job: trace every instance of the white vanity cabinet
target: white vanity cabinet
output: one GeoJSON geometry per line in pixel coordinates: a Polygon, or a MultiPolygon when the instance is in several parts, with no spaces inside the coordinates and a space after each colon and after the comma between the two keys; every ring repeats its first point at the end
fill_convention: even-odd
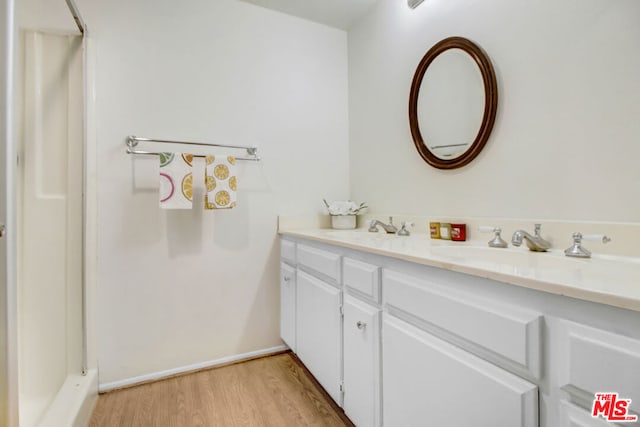
{"type": "Polygon", "coordinates": [[[281,285],[281,336],[357,427],[465,426],[485,427],[594,427],[616,424],[591,416],[594,393],[617,393],[621,399],[632,399],[628,415],[640,415],[640,313],[607,305],[570,298],[482,277],[482,272],[471,275],[378,254],[376,247],[371,252],[361,251],[341,241],[333,244],[304,239],[297,234],[283,239],[281,285]]]}

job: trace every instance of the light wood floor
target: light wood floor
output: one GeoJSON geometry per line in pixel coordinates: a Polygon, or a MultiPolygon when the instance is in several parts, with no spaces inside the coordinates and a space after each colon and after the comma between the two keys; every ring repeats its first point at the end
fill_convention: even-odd
{"type": "Polygon", "coordinates": [[[288,352],[282,354],[212,369],[100,395],[89,426],[181,427],[210,426],[272,426],[276,427],[321,426],[354,426],[293,354],[288,352]]]}

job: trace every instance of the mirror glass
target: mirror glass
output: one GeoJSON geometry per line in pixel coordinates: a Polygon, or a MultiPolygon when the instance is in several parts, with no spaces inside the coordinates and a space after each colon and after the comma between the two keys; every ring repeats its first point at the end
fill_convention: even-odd
{"type": "Polygon", "coordinates": [[[420,61],[413,78],[409,100],[409,117],[411,132],[416,148],[425,161],[436,168],[451,169],[466,165],[478,155],[488,140],[495,120],[498,99],[496,76],[489,58],[479,47],[469,40],[461,37],[450,37],[435,44],[420,61]]]}
{"type": "Polygon", "coordinates": [[[481,73],[473,58],[461,49],[451,49],[444,52],[434,59],[422,81],[418,98],[418,118],[419,128],[426,146],[435,156],[441,159],[449,159],[457,157],[464,153],[472,144],[481,125],[484,111],[484,87],[481,73]]]}

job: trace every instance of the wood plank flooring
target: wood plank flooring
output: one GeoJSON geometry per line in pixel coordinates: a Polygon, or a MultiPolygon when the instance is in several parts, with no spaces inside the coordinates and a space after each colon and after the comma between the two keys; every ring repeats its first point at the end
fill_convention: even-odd
{"type": "Polygon", "coordinates": [[[301,426],[354,426],[293,354],[287,352],[276,355],[172,378],[100,395],[89,426],[94,427],[143,427],[250,426],[296,427],[301,426]]]}

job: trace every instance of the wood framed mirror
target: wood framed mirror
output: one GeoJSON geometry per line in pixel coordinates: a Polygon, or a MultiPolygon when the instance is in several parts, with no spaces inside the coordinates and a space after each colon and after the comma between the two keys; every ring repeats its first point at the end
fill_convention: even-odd
{"type": "Polygon", "coordinates": [[[481,48],[466,38],[460,37],[451,37],[442,40],[429,49],[420,62],[413,77],[409,99],[409,120],[411,132],[415,146],[422,158],[433,167],[441,169],[452,169],[465,166],[477,156],[485,145],[490,135],[495,121],[498,99],[498,93],[496,77],[491,61],[481,48]]]}

